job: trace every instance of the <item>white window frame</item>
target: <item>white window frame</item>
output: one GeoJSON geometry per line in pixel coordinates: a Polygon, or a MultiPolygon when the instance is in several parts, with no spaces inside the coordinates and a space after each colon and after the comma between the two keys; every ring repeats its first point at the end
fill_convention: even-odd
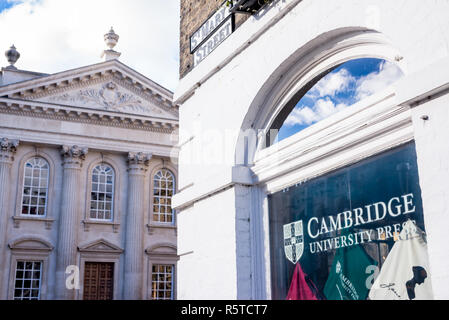
{"type": "MultiPolygon", "coordinates": [[[[110,165],[105,163],[101,163],[94,166],[94,167],[91,171],[91,176],[92,178],[90,182],[91,186],[90,191],[89,207],[88,216],[89,220],[94,221],[110,222],[114,221],[114,207],[115,185],[115,176],[116,176],[114,168],[110,165]],[[110,218],[98,218],[99,210],[98,206],[101,202],[98,200],[92,200],[92,193],[96,193],[98,195],[102,194],[99,189],[103,182],[99,181],[94,182],[94,176],[98,174],[98,177],[105,176],[106,180],[104,184],[106,190],[104,191],[105,198],[109,193],[111,197],[110,206],[110,218]],[[103,170],[99,173],[94,172],[100,168],[109,168],[112,175],[112,185],[110,193],[107,190],[108,185],[107,180],[110,175],[103,170]],[[92,203],[93,201],[97,202],[97,208],[92,210],[92,203]],[[92,218],[92,212],[96,212],[96,218],[92,218]],[[97,184],[97,190],[93,190],[94,183],[97,184]]],[[[103,208],[104,215],[106,216],[106,210],[107,209],[103,208]]],[[[106,205],[107,201],[105,199],[102,204],[106,205]]]]}
{"type": "MultiPolygon", "coordinates": [[[[151,211],[152,215],[151,220],[154,223],[168,225],[175,225],[175,211],[172,207],[172,199],[176,192],[176,181],[175,174],[169,169],[165,168],[161,168],[156,171],[152,177],[152,188],[151,207],[151,211]],[[161,172],[167,172],[171,177],[172,187],[170,190],[166,185],[165,189],[160,188],[159,183],[165,181],[161,179],[156,180],[158,176],[161,172]],[[171,196],[164,196],[160,195],[160,190],[169,191],[173,192],[171,196]],[[161,207],[165,207],[165,212],[168,207],[171,209],[171,213],[166,212],[162,213],[160,211],[161,207]],[[171,221],[164,221],[160,221],[160,216],[165,216],[165,220],[167,220],[167,216],[171,216],[171,221]],[[165,203],[161,205],[161,199],[170,200],[170,204],[165,203]],[[156,205],[158,208],[158,213],[154,209],[156,205]],[[159,184],[156,188],[156,181],[159,184]],[[158,216],[157,221],[154,217],[158,216]],[[159,190],[158,194],[154,193],[159,190]]],[[[165,183],[171,182],[166,178],[165,183]]]]}
{"type": "Polygon", "coordinates": [[[151,265],[151,275],[150,284],[151,282],[150,291],[150,296],[152,300],[174,300],[175,293],[174,290],[174,286],[175,268],[176,268],[175,264],[170,264],[156,263],[151,265]],[[170,292],[170,298],[165,298],[165,293],[163,298],[159,298],[159,292],[166,292],[170,291],[166,289],[168,282],[171,285],[170,292]],[[155,274],[154,268],[160,269],[160,267],[164,268],[164,272],[160,273],[158,269],[155,274]],[[165,275],[163,281],[159,281],[159,274],[165,275]],[[158,285],[162,283],[164,284],[164,289],[160,289],[158,285]],[[165,280],[169,274],[171,278],[171,282],[165,280]],[[171,267],[171,272],[166,272],[166,268],[171,267]],[[153,293],[156,292],[157,298],[153,298],[153,293]],[[155,283],[153,276],[156,276],[157,279],[155,283]],[[155,292],[152,285],[156,284],[155,292]]]}
{"type": "Polygon", "coordinates": [[[31,217],[36,217],[43,218],[47,217],[48,201],[48,197],[50,177],[50,165],[48,161],[44,158],[39,156],[35,156],[25,161],[23,168],[23,175],[22,186],[21,191],[20,216],[31,217]],[[38,185],[39,195],[41,189],[45,191],[45,197],[44,214],[39,214],[39,208],[43,206],[39,205],[40,196],[37,197],[37,205],[31,205],[31,199],[33,198],[31,192],[27,198],[29,198],[28,209],[28,213],[23,213],[24,202],[25,198],[25,188],[30,188],[30,191],[33,187],[33,183],[36,179],[33,175],[35,170],[39,170],[38,185]],[[41,176],[44,166],[46,166],[47,173],[46,180],[46,184],[45,188],[41,188],[41,180],[43,179],[41,176]],[[44,162],[44,165],[38,168],[34,168],[36,166],[31,163],[38,159],[44,162]],[[31,177],[26,174],[29,163],[31,165],[32,175],[31,177]],[[32,206],[36,208],[36,214],[30,214],[32,206]],[[26,185],[27,178],[31,178],[30,185],[26,185]]]}
{"type": "Polygon", "coordinates": [[[47,300],[47,284],[48,280],[49,258],[54,248],[51,243],[44,239],[33,237],[26,237],[19,238],[8,244],[8,246],[11,250],[11,255],[9,271],[8,296],[8,299],[14,300],[14,296],[17,261],[37,262],[41,262],[41,278],[40,285],[39,300],[47,300]]]}
{"type": "Polygon", "coordinates": [[[16,300],[40,300],[42,287],[43,261],[31,260],[20,259],[16,260],[16,264],[14,272],[14,278],[13,299],[16,300]],[[38,290],[38,294],[36,299],[28,298],[24,298],[23,295],[24,290],[38,290]],[[19,272],[18,265],[19,263],[23,263],[24,267],[21,270],[24,274],[22,278],[18,279],[17,276],[18,270],[19,272]],[[24,288],[24,281],[30,281],[30,288],[24,288]],[[20,288],[16,286],[17,281],[22,280],[22,287],[20,288]],[[34,272],[39,271],[39,278],[34,279],[34,272]],[[16,297],[16,290],[21,290],[21,297],[16,297]],[[26,278],[25,275],[27,272],[31,272],[31,278],[26,278]],[[37,289],[32,285],[37,280],[39,284],[37,289]],[[32,268],[27,270],[26,266],[30,263],[32,264],[32,268]],[[37,263],[39,264],[39,270],[35,270],[34,268],[37,263]]]}

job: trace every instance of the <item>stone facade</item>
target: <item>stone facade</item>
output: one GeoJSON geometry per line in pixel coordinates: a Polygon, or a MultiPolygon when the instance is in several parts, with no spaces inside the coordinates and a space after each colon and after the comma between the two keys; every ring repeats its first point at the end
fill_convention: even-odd
{"type": "MultiPolygon", "coordinates": [[[[206,0],[202,1],[194,0],[181,0],[180,15],[180,78],[182,78],[193,69],[193,56],[190,52],[190,36],[203,24],[205,20],[219,8],[222,4],[224,0],[206,0]]],[[[249,17],[245,15],[238,15],[235,21],[235,27],[237,28],[249,17]]]]}
{"type": "Polygon", "coordinates": [[[82,299],[86,298],[133,299],[151,299],[155,293],[152,273],[160,266],[170,266],[165,274],[168,293],[163,298],[176,298],[177,228],[174,212],[163,209],[171,218],[165,222],[153,217],[159,207],[152,204],[162,199],[170,207],[169,192],[176,192],[177,180],[175,133],[178,127],[178,107],[172,103],[172,93],[108,55],[103,63],[49,75],[21,70],[12,65],[1,70],[0,77],[0,209],[0,299],[15,299],[28,294],[27,283],[19,281],[23,261],[40,268],[39,288],[32,288],[39,299],[82,299]],[[109,198],[100,198],[105,192],[99,185],[103,176],[94,176],[94,171],[100,166],[107,166],[114,175],[108,186],[109,198]],[[48,181],[41,177],[34,180],[28,177],[27,164],[34,159],[46,164],[42,172],[48,173],[48,181]],[[161,170],[172,173],[172,183],[161,199],[158,194],[162,184],[154,179],[161,170]],[[27,181],[38,181],[39,191],[31,191],[42,205],[35,211],[29,203],[27,181]],[[93,267],[107,267],[109,279],[92,278],[93,267]]]}

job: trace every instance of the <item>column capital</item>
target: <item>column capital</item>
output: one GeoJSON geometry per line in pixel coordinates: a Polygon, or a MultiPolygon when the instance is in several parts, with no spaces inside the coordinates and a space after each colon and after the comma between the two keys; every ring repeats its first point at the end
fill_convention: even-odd
{"type": "Polygon", "coordinates": [[[76,145],[72,146],[63,145],[61,149],[61,155],[63,159],[63,165],[76,165],[80,167],[82,166],[82,162],[85,160],[85,156],[86,156],[88,152],[88,148],[83,148],[76,145]]]}
{"type": "Polygon", "coordinates": [[[129,152],[128,154],[128,158],[127,160],[129,168],[137,168],[137,167],[141,169],[146,170],[152,157],[152,154],[140,152],[137,153],[133,152],[129,152]]]}
{"type": "Polygon", "coordinates": [[[0,141],[0,162],[4,162],[11,163],[14,161],[14,155],[16,152],[19,145],[19,140],[13,140],[6,138],[1,138],[0,141]]]}

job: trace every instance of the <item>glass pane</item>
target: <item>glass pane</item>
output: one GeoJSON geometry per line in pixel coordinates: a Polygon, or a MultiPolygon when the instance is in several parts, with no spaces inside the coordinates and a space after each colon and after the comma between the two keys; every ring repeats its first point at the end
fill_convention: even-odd
{"type": "Polygon", "coordinates": [[[397,241],[416,238],[421,244],[426,231],[423,216],[421,195],[414,142],[378,155],[304,183],[294,185],[280,192],[270,195],[268,200],[269,210],[272,298],[276,300],[294,299],[363,300],[382,297],[383,300],[397,298],[391,288],[407,296],[406,284],[414,275],[414,267],[421,266],[426,272],[419,289],[414,293],[424,295],[431,286],[428,267],[427,255],[425,246],[415,250],[407,250],[402,247],[406,241],[397,241]],[[295,276],[307,273],[307,285],[313,293],[304,296],[292,286],[295,276]],[[406,274],[410,274],[410,279],[400,280],[406,274]],[[394,273],[396,281],[387,277],[394,273]],[[413,265],[407,265],[406,261],[413,261],[413,265]],[[375,273],[377,286],[373,286],[375,273]],[[410,232],[414,232],[414,236],[409,238],[410,232]]]}
{"type": "Polygon", "coordinates": [[[293,106],[292,110],[286,109],[279,113],[278,118],[273,122],[275,125],[271,129],[278,132],[278,136],[270,137],[269,142],[274,138],[274,143],[281,141],[301,131],[318,122],[352,106],[369,96],[386,88],[401,78],[403,74],[399,67],[395,63],[380,59],[370,58],[363,58],[348,61],[329,71],[326,76],[313,80],[316,82],[312,88],[303,95],[296,97],[287,104],[293,106]],[[374,80],[376,85],[372,85],[374,80]]]}

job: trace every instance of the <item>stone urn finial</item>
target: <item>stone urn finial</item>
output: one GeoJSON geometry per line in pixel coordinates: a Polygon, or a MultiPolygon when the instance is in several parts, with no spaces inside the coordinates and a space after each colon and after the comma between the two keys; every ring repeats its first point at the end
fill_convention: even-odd
{"type": "Polygon", "coordinates": [[[110,31],[104,35],[104,40],[106,44],[109,49],[107,49],[103,51],[102,56],[103,57],[105,61],[111,60],[119,58],[121,54],[120,53],[113,50],[113,49],[116,45],[119,39],[119,35],[115,33],[112,27],[111,27],[110,31]]]}
{"type": "Polygon", "coordinates": [[[8,49],[5,53],[5,55],[7,59],[10,64],[11,65],[7,67],[11,69],[16,69],[16,67],[14,65],[20,57],[20,54],[16,49],[14,45],[12,45],[9,50],[8,49]]]}
{"type": "Polygon", "coordinates": [[[109,48],[111,51],[115,47],[119,39],[119,35],[117,35],[114,31],[112,27],[111,27],[110,31],[104,35],[104,39],[106,44],[109,48]]]}

